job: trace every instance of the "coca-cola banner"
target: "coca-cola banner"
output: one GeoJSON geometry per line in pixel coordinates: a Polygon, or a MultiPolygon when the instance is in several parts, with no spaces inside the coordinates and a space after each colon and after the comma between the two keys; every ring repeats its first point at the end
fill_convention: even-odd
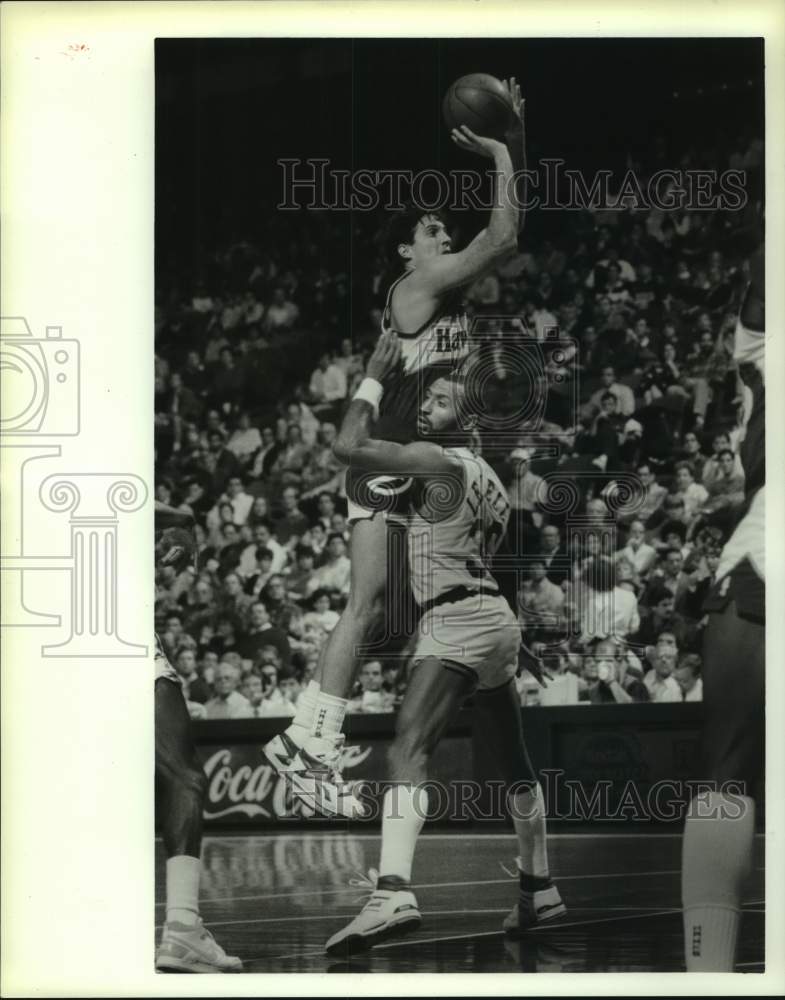
{"type": "MultiPolygon", "coordinates": [[[[630,823],[637,827],[651,823],[682,823],[684,806],[693,796],[692,782],[698,778],[698,745],[702,705],[683,705],[656,704],[595,706],[537,707],[523,710],[524,731],[529,754],[541,781],[549,812],[553,820],[584,822],[588,819],[630,823]]],[[[198,752],[209,781],[204,817],[208,826],[269,825],[325,821],[300,801],[293,802],[287,788],[260,752],[264,743],[287,726],[287,719],[198,722],[194,727],[198,752]]],[[[428,820],[439,822],[497,821],[507,816],[506,785],[489,750],[487,732],[475,727],[472,710],[463,710],[447,732],[429,764],[428,820]]],[[[356,782],[355,793],[366,804],[368,824],[380,823],[383,792],[391,786],[387,755],[394,736],[395,716],[387,715],[349,717],[341,764],[344,780],[356,782]]]]}
{"type": "MultiPolygon", "coordinates": [[[[285,781],[279,777],[261,753],[261,746],[269,736],[248,742],[245,731],[232,734],[228,723],[221,727],[231,739],[220,741],[201,742],[201,735],[212,737],[208,723],[197,727],[197,749],[208,779],[208,786],[204,817],[207,824],[236,825],[244,824],[263,825],[314,818],[313,810],[299,801],[293,801],[285,781]]],[[[358,781],[356,793],[366,805],[368,822],[379,821],[381,800],[384,790],[390,785],[387,752],[393,737],[392,717],[385,724],[373,727],[372,731],[348,737],[342,753],[341,768],[345,781],[358,781]]],[[[452,787],[472,779],[473,771],[471,731],[459,729],[456,735],[446,735],[434,756],[429,769],[432,786],[430,793],[432,818],[437,819],[454,811],[452,787]]]]}

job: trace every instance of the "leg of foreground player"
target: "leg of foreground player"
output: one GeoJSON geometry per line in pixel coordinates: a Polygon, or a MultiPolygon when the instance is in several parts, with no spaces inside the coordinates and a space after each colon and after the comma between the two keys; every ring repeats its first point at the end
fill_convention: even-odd
{"type": "Polygon", "coordinates": [[[502,925],[505,931],[512,935],[564,915],[567,909],[550,877],[548,863],[545,806],[541,788],[527,752],[524,739],[519,699],[513,679],[497,688],[478,691],[476,701],[477,723],[501,776],[508,786],[507,801],[518,841],[519,855],[516,860],[519,873],[519,900],[502,925]]]}
{"type": "Polygon", "coordinates": [[[384,603],[387,580],[387,523],[381,514],[358,522],[353,526],[351,544],[351,583],[348,603],[324,647],[318,679],[310,682],[299,701],[296,715],[289,727],[265,746],[263,752],[276,771],[288,780],[295,795],[320,813],[356,819],[364,810],[340,776],[339,761],[343,739],[341,731],[351,686],[362,655],[362,647],[384,622],[384,603]]]}
{"type": "Polygon", "coordinates": [[[427,794],[422,785],[426,778],[428,762],[444,731],[471,689],[474,680],[465,673],[451,670],[435,657],[429,657],[418,664],[412,673],[396,722],[396,735],[389,751],[391,777],[397,784],[386,791],[383,803],[382,846],[378,880],[370,899],[356,919],[328,940],[326,947],[327,954],[345,954],[363,950],[384,939],[416,928],[422,923],[416,899],[409,887],[415,846],[427,813],[427,794]]]}
{"type": "Polygon", "coordinates": [[[690,805],[684,833],[682,864],[682,895],[686,965],[688,971],[733,971],[741,916],[741,896],[752,865],[755,824],[755,803],[751,795],[753,784],[762,773],[764,746],[765,625],[740,617],[733,601],[720,614],[710,614],[704,642],[704,715],[703,758],[707,776],[716,790],[694,798],[690,805]],[[748,794],[722,792],[731,783],[748,794]]]}
{"type": "Polygon", "coordinates": [[[200,856],[203,800],[206,786],[205,774],[195,755],[187,709],[180,686],[169,679],[158,679],[155,685],[155,768],[162,818],[162,830],[166,855],[166,922],[156,960],[156,969],[203,973],[239,971],[242,967],[241,960],[226,955],[203,925],[199,912],[198,894],[201,869],[200,856]]]}

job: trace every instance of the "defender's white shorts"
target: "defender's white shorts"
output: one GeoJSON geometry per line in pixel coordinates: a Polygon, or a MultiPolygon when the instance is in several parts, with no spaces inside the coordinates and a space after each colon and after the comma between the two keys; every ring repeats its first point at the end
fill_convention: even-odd
{"type": "Polygon", "coordinates": [[[417,640],[412,662],[415,669],[418,662],[428,657],[436,657],[443,661],[445,668],[465,673],[475,681],[478,690],[488,690],[502,686],[516,675],[521,641],[520,625],[506,600],[498,595],[476,594],[453,603],[441,604],[426,612],[419,624],[417,640]]]}

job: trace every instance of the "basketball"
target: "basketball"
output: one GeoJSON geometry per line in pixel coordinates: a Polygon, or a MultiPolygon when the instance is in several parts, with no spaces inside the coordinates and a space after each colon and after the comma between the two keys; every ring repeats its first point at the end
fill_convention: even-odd
{"type": "Polygon", "coordinates": [[[457,128],[462,125],[467,125],[476,135],[501,139],[513,120],[513,109],[512,100],[507,90],[500,80],[488,74],[476,73],[461,77],[450,86],[443,99],[443,115],[449,129],[457,128]]]}

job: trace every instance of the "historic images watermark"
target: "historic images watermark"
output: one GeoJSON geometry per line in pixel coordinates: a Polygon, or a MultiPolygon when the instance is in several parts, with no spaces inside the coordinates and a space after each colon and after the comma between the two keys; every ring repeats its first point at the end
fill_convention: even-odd
{"type": "MultiPolygon", "coordinates": [[[[735,169],[661,169],[647,175],[629,168],[620,176],[607,168],[591,174],[567,167],[564,158],[543,158],[535,168],[515,172],[506,184],[499,185],[499,198],[503,194],[519,210],[588,210],[615,209],[638,210],[739,211],[747,205],[746,171],[735,169]]],[[[497,185],[486,186],[494,171],[458,170],[446,173],[438,170],[358,169],[353,171],[332,167],[329,158],[283,158],[276,161],[281,171],[279,211],[316,210],[371,212],[380,209],[399,211],[410,201],[431,212],[448,205],[451,211],[489,210],[496,206],[492,194],[497,185]]]]}

